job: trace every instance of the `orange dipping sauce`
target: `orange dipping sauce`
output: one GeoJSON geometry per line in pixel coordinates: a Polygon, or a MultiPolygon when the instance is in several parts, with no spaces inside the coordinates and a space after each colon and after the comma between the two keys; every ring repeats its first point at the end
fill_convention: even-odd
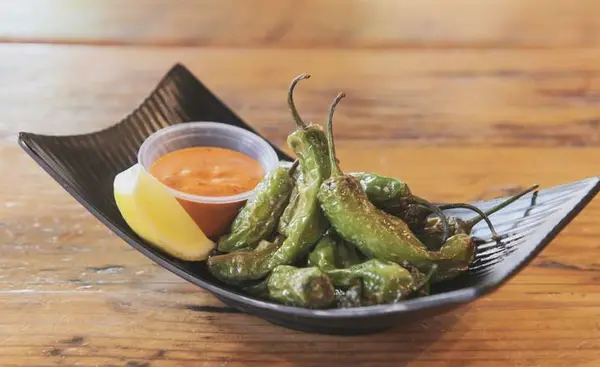
{"type": "MultiPolygon", "coordinates": [[[[253,190],[265,175],[264,169],[258,161],[237,151],[215,147],[192,147],[171,152],[157,159],[150,168],[150,173],[162,183],[171,188],[187,194],[209,197],[219,197],[235,195],[253,190]]],[[[228,227],[245,201],[240,201],[229,203],[204,203],[178,198],[180,203],[205,233],[209,238],[222,234],[228,227]]]]}
{"type": "Polygon", "coordinates": [[[179,191],[193,195],[218,197],[235,195],[252,190],[260,181],[265,173],[263,168],[259,162],[239,152],[227,149],[214,147],[192,147],[171,152],[155,161],[150,169],[151,174],[164,184],[179,191]]]}

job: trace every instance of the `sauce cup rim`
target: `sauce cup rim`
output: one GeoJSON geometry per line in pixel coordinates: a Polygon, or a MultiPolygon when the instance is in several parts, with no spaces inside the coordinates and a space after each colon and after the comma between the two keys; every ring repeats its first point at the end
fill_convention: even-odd
{"type": "MultiPolygon", "coordinates": [[[[212,128],[216,130],[227,130],[232,133],[254,140],[258,144],[267,152],[267,157],[268,161],[273,162],[271,167],[267,167],[260,162],[265,170],[265,176],[272,170],[278,167],[279,161],[277,154],[271,145],[263,138],[257,134],[248,130],[222,122],[206,121],[190,121],[192,122],[179,123],[165,127],[156,131],[146,138],[138,150],[137,159],[141,167],[152,177],[176,197],[187,201],[205,204],[227,204],[240,202],[249,199],[254,193],[256,186],[251,190],[234,195],[226,196],[203,196],[186,193],[172,188],[159,181],[156,177],[151,174],[145,164],[142,156],[156,138],[168,131],[184,130],[196,127],[207,128],[212,128]]],[[[212,146],[210,145],[201,145],[204,146],[212,146]]]]}

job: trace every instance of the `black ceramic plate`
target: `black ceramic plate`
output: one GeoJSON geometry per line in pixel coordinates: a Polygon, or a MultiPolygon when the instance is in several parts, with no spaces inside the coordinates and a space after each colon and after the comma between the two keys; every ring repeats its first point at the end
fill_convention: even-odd
{"type": "MultiPolygon", "coordinates": [[[[176,65],[163,79],[149,97],[131,114],[119,123],[107,129],[89,134],[73,136],[45,136],[29,133],[20,133],[19,143],[31,157],[88,210],[130,245],[157,263],[183,278],[207,290],[228,305],[286,327],[314,332],[344,334],[357,334],[377,331],[408,321],[412,321],[443,312],[474,300],[496,289],[526,266],[580,211],[599,190],[599,178],[592,178],[543,190],[536,194],[530,194],[491,218],[499,232],[508,236],[500,243],[488,242],[478,247],[477,258],[469,272],[460,278],[436,288],[433,295],[395,304],[352,309],[312,310],[284,306],[253,299],[225,286],[209,275],[203,263],[189,263],[177,260],[148,245],[130,229],[121,216],[113,200],[112,182],[115,175],[135,163],[137,151],[144,139],[157,130],[168,125],[190,121],[220,121],[254,131],[221,102],[182,65],[176,65]]],[[[475,235],[489,239],[489,233],[482,225],[475,228],[475,235]]],[[[474,203],[484,209],[494,205],[498,200],[474,203]]],[[[290,159],[284,153],[275,147],[281,159],[290,159]]],[[[466,214],[456,210],[458,216],[466,214]]]]}

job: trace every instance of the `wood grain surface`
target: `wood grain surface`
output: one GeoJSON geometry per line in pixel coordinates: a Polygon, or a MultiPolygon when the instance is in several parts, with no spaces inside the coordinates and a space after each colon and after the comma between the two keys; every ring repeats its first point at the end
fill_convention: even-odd
{"type": "Polygon", "coordinates": [[[336,48],[340,47],[395,48],[431,47],[452,48],[533,48],[598,46],[600,42],[600,21],[597,16],[600,11],[600,3],[594,0],[545,0],[543,4],[536,0],[403,0],[219,0],[217,5],[210,0],[58,0],[3,0],[0,4],[0,40],[14,42],[38,42],[113,45],[141,44],[167,46],[181,45],[203,46],[336,48]]]}
{"type": "Polygon", "coordinates": [[[0,8],[0,214],[0,366],[311,366],[600,366],[600,201],[594,200],[529,267],[495,293],[454,312],[371,336],[333,337],[291,331],[230,309],[208,294],[156,266],[106,229],[26,156],[15,143],[18,131],[58,134],[84,133],[112,125],[135,107],[174,63],[182,62],[238,114],[281,147],[291,127],[284,93],[292,76],[309,71],[314,77],[298,86],[297,103],[305,118],[322,122],[329,102],[339,90],[349,94],[338,109],[336,134],[340,159],[345,169],[375,171],[404,178],[418,194],[436,200],[469,200],[491,198],[537,182],[545,187],[593,176],[600,173],[600,64],[598,3],[594,1],[505,1],[240,1],[127,1],[3,1],[0,8]]]}

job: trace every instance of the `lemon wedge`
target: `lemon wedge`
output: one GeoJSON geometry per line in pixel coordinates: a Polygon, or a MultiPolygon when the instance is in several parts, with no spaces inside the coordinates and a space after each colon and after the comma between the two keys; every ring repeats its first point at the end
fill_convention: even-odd
{"type": "Polygon", "coordinates": [[[171,255],[183,260],[194,261],[205,260],[210,252],[215,248],[214,242],[209,239],[174,197],[153,177],[145,171],[141,165],[137,164],[115,176],[114,183],[114,196],[117,206],[126,222],[140,237],[171,255]]]}

